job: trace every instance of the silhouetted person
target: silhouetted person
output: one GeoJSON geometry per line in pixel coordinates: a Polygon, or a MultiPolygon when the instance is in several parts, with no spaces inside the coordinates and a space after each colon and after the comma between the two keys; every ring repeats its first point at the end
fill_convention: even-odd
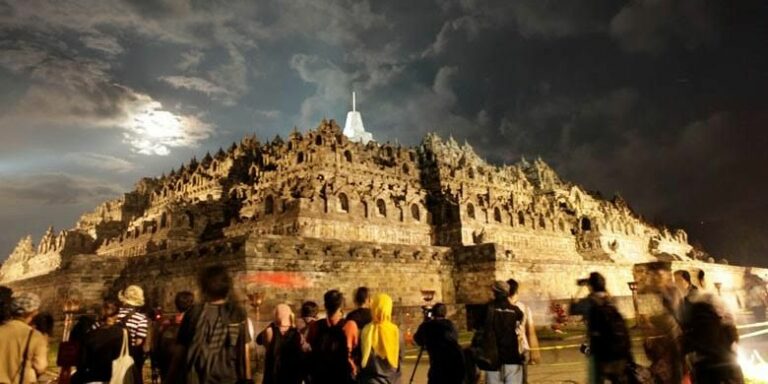
{"type": "Polygon", "coordinates": [[[300,318],[296,322],[296,326],[299,332],[306,338],[309,330],[309,325],[318,319],[319,308],[317,304],[313,301],[307,301],[302,304],[300,312],[300,318]]]}
{"type": "Polygon", "coordinates": [[[414,336],[415,343],[426,349],[429,356],[428,384],[461,384],[464,380],[464,362],[462,350],[458,342],[458,332],[452,321],[446,318],[447,308],[443,303],[436,303],[432,309],[433,319],[426,319],[418,328],[414,336]]]}
{"type": "Polygon", "coordinates": [[[120,302],[114,299],[106,299],[102,305],[100,323],[99,327],[83,336],[77,370],[72,379],[73,384],[78,384],[98,382],[109,382],[112,376],[112,361],[119,357],[123,343],[123,337],[127,335],[126,328],[117,320],[120,308],[120,302]]]}
{"type": "Polygon", "coordinates": [[[354,293],[354,302],[357,308],[347,314],[346,319],[349,320],[354,321],[359,329],[361,329],[366,325],[372,321],[371,300],[369,288],[362,286],[356,289],[354,293]]]}
{"type": "Polygon", "coordinates": [[[153,339],[152,358],[153,368],[157,370],[157,373],[166,383],[170,367],[174,364],[178,364],[179,360],[185,358],[182,356],[183,350],[176,342],[182,321],[186,312],[193,307],[195,299],[193,293],[188,291],[182,291],[175,294],[174,302],[176,313],[167,318],[161,320],[156,328],[153,339]]]}
{"type": "Polygon", "coordinates": [[[294,323],[294,315],[290,307],[286,304],[278,304],[275,309],[273,321],[256,337],[256,343],[265,347],[265,362],[263,384],[300,384],[304,378],[303,374],[304,352],[302,338],[294,323]]]}
{"type": "Polygon", "coordinates": [[[525,318],[521,309],[509,302],[509,285],[503,281],[495,281],[491,287],[493,298],[487,305],[485,316],[482,320],[483,327],[479,330],[484,338],[494,337],[495,341],[495,351],[485,351],[486,356],[496,356],[496,360],[491,362],[493,366],[481,367],[486,373],[486,383],[491,384],[522,384],[524,376],[523,364],[524,359],[517,331],[525,318]]]}
{"type": "Polygon", "coordinates": [[[506,281],[509,286],[509,301],[523,312],[524,317],[517,331],[521,346],[521,350],[524,356],[524,377],[523,381],[527,384],[528,369],[527,364],[539,364],[541,360],[541,355],[539,349],[539,344],[533,319],[532,312],[529,307],[519,300],[519,283],[514,279],[510,279],[506,281]]]}
{"type": "Polygon", "coordinates": [[[329,290],[324,295],[324,305],[326,312],[326,318],[318,320],[310,324],[307,340],[311,347],[310,368],[311,384],[342,384],[351,383],[357,372],[351,352],[356,346],[358,342],[358,330],[354,321],[348,321],[344,319],[341,309],[345,300],[342,293],[337,290],[329,290]]]}

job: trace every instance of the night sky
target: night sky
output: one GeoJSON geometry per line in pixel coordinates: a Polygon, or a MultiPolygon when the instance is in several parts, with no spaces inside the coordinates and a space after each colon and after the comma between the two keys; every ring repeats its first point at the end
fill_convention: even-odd
{"type": "Polygon", "coordinates": [[[72,227],[80,214],[127,190],[142,176],[159,176],[195,155],[199,158],[254,132],[263,140],[315,127],[323,117],[344,119],[354,89],[366,126],[376,139],[414,145],[429,131],[467,141],[483,156],[498,164],[541,156],[565,178],[609,197],[620,193],[646,220],[688,230],[691,239],[716,257],[742,264],[768,266],[768,1],[651,0],[626,2],[613,0],[320,1],[316,0],[254,1],[0,1],[0,261],[23,235],[32,232],[36,242],[49,224],[59,229],[72,227]]]}

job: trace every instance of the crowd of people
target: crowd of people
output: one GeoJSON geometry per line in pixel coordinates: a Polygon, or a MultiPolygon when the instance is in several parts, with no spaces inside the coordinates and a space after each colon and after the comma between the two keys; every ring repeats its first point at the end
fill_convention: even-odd
{"type": "MultiPolygon", "coordinates": [[[[264,348],[263,370],[263,384],[393,384],[407,382],[408,375],[403,368],[405,345],[404,333],[393,321],[393,299],[385,293],[374,294],[366,287],[359,287],[354,294],[355,309],[344,316],[345,296],[335,288],[323,294],[324,317],[320,317],[320,306],[311,300],[301,304],[298,318],[288,303],[278,303],[266,328],[257,330],[245,311],[232,296],[233,282],[226,268],[216,265],[202,270],[198,281],[203,300],[196,302],[194,294],[186,290],[175,295],[176,313],[167,317],[146,314],[143,289],[133,284],[103,302],[97,316],[80,316],[66,341],[71,344],[75,372],[70,381],[75,384],[120,382],[142,384],[144,361],[150,358],[153,383],[223,384],[252,382],[254,348],[264,348]]],[[[733,348],[738,338],[732,319],[714,297],[693,284],[687,271],[672,272],[661,267],[650,270],[650,289],[659,296],[664,310],[642,319],[643,346],[652,366],[645,370],[634,362],[629,328],[606,289],[606,279],[596,271],[578,283],[590,292],[569,306],[570,315],[582,315],[587,327],[587,341],[581,350],[589,357],[589,383],[743,383],[733,348]]],[[[461,347],[456,326],[448,317],[448,307],[440,302],[424,309],[424,318],[412,340],[427,352],[429,361],[428,384],[476,384],[483,376],[487,384],[522,384],[528,382],[528,365],[542,361],[531,309],[519,300],[517,280],[495,281],[488,290],[492,299],[471,321],[474,333],[469,347],[461,347]]],[[[14,293],[0,286],[0,383],[36,383],[47,369],[48,339],[53,327],[53,317],[39,312],[41,301],[33,292],[14,293]]]]}

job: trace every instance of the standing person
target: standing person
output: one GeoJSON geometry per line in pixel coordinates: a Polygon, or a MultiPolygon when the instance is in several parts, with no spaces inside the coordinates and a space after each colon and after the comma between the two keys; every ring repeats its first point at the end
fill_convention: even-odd
{"type": "Polygon", "coordinates": [[[126,329],[117,321],[120,309],[120,302],[114,299],[105,299],[101,311],[100,327],[90,332],[84,336],[81,345],[79,360],[76,373],[72,376],[72,384],[78,384],[100,382],[109,382],[112,375],[112,361],[120,356],[126,329]]]}
{"type": "Polygon", "coordinates": [[[302,337],[294,323],[294,315],[290,307],[286,304],[278,304],[275,309],[273,322],[256,337],[256,343],[266,348],[263,384],[301,384],[303,379],[302,365],[303,361],[302,337]]]}
{"type": "Polygon", "coordinates": [[[766,291],[766,283],[758,276],[750,273],[745,276],[746,306],[751,312],[755,323],[765,322],[766,318],[766,304],[768,301],[768,291],[766,291]]]}
{"type": "MultiPolygon", "coordinates": [[[[118,293],[118,298],[121,304],[117,319],[128,331],[129,337],[129,354],[133,358],[134,362],[133,368],[134,372],[134,383],[139,384],[143,384],[143,368],[145,359],[144,344],[148,336],[149,322],[146,315],[139,310],[145,305],[143,290],[139,286],[131,285],[118,293]]],[[[103,325],[99,322],[93,325],[95,329],[103,325]]]]}
{"type": "Polygon", "coordinates": [[[519,283],[514,279],[510,279],[506,281],[509,286],[509,301],[523,312],[523,320],[517,330],[518,338],[520,349],[524,356],[524,383],[527,383],[527,364],[539,364],[541,360],[541,355],[539,349],[539,345],[532,314],[531,309],[519,300],[519,283]]]}
{"type": "Polygon", "coordinates": [[[357,370],[351,354],[358,342],[358,329],[354,321],[346,321],[343,317],[342,309],[344,302],[344,297],[340,291],[334,289],[327,291],[324,295],[324,305],[326,312],[326,318],[318,320],[310,324],[307,340],[311,347],[310,364],[310,375],[312,384],[345,384],[354,382],[357,370]]]}
{"type": "Polygon", "coordinates": [[[317,320],[319,309],[318,305],[313,301],[307,301],[302,304],[300,312],[300,317],[296,323],[297,328],[304,338],[306,338],[308,333],[310,324],[317,320]]]}
{"type": "Polygon", "coordinates": [[[11,318],[0,326],[0,383],[36,383],[38,376],[43,374],[47,367],[47,354],[48,350],[46,338],[40,332],[33,329],[29,324],[37,313],[40,306],[40,300],[38,296],[32,293],[23,292],[12,296],[10,311],[11,318]]]}
{"type": "Polygon", "coordinates": [[[625,321],[611,300],[606,290],[605,278],[599,272],[592,272],[587,279],[578,280],[578,286],[587,286],[590,292],[588,296],[576,302],[574,299],[569,308],[571,315],[581,315],[586,320],[590,352],[589,357],[589,384],[603,384],[606,380],[614,384],[624,384],[629,383],[627,368],[632,361],[630,336],[625,321]]]}
{"type": "Polygon", "coordinates": [[[463,354],[458,341],[458,333],[453,323],[447,317],[447,307],[442,303],[436,303],[432,309],[433,318],[425,320],[418,328],[413,340],[419,345],[427,350],[429,358],[428,384],[463,384],[465,374],[463,354]]]}
{"type": "MultiPolygon", "coordinates": [[[[673,274],[671,270],[671,263],[660,261],[647,264],[649,278],[645,290],[657,296],[663,305],[661,310],[648,314],[644,317],[646,321],[642,329],[644,338],[643,347],[646,355],[651,363],[649,369],[651,374],[657,382],[670,383],[681,383],[684,376],[684,361],[681,344],[682,336],[682,331],[679,325],[680,313],[685,304],[684,293],[680,290],[677,282],[673,282],[673,274]]],[[[690,274],[686,276],[690,279],[690,274]]]]}
{"type": "MultiPolygon", "coordinates": [[[[347,314],[346,319],[348,321],[354,321],[358,330],[361,330],[372,321],[371,300],[369,288],[362,286],[356,289],[354,293],[354,301],[356,309],[347,314]]],[[[362,354],[359,343],[352,352],[352,356],[356,366],[359,367],[361,363],[362,354]]]]}
{"type": "Polygon", "coordinates": [[[404,352],[404,340],[398,327],[391,320],[393,305],[391,297],[385,294],[377,294],[374,299],[372,305],[372,321],[362,329],[360,340],[360,347],[362,352],[361,367],[358,377],[358,384],[399,384],[401,380],[401,370],[404,352]]]}
{"type": "Polygon", "coordinates": [[[682,298],[677,316],[678,320],[681,320],[690,309],[691,303],[696,300],[699,293],[699,288],[692,284],[690,272],[684,270],[678,270],[674,272],[674,282],[682,298]]]}
{"type": "Polygon", "coordinates": [[[487,305],[485,317],[481,331],[485,338],[493,338],[496,350],[495,354],[497,358],[491,370],[486,370],[486,383],[491,384],[522,384],[524,376],[523,368],[524,360],[517,332],[524,320],[524,312],[509,301],[509,285],[503,281],[496,281],[491,287],[493,298],[487,305]]]}
{"type": "Polygon", "coordinates": [[[362,286],[356,289],[354,293],[354,302],[357,308],[347,314],[346,319],[354,321],[359,329],[363,329],[366,325],[372,321],[371,300],[369,288],[362,286]]]}
{"type": "Polygon", "coordinates": [[[186,363],[178,370],[172,367],[168,376],[174,376],[173,383],[184,381],[177,375],[187,373],[187,384],[229,384],[252,380],[248,369],[249,351],[247,350],[250,339],[248,331],[248,321],[246,313],[231,296],[233,282],[225,267],[218,265],[205,268],[199,276],[199,286],[204,299],[204,303],[193,306],[184,316],[179,331],[177,340],[186,355],[186,363]]]}
{"type": "Polygon", "coordinates": [[[168,375],[170,367],[175,363],[177,364],[179,359],[183,359],[182,351],[176,342],[178,336],[178,332],[185,314],[194,304],[194,293],[187,291],[182,291],[175,294],[174,303],[177,312],[170,317],[161,321],[155,332],[151,357],[153,369],[158,370],[152,374],[157,375],[162,378],[163,382],[168,382],[168,375]]]}

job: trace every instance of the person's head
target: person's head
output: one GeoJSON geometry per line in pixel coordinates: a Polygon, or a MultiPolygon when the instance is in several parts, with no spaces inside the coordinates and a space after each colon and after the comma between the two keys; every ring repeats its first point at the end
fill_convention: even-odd
{"type": "Polygon", "coordinates": [[[704,288],[705,288],[705,273],[704,271],[700,269],[697,273],[698,283],[699,281],[699,287],[704,288]]]}
{"type": "Polygon", "coordinates": [[[11,315],[15,318],[29,323],[38,312],[41,304],[40,298],[36,294],[28,292],[22,292],[13,295],[11,303],[11,315]]]}
{"type": "Polygon", "coordinates": [[[313,301],[307,301],[302,304],[301,309],[301,313],[300,313],[302,318],[316,318],[319,312],[319,308],[317,304],[313,301]]]}
{"type": "Polygon", "coordinates": [[[46,312],[42,312],[35,315],[30,324],[30,325],[38,331],[47,336],[50,336],[52,333],[54,325],[54,319],[52,314],[46,312]]]}
{"type": "Polygon", "coordinates": [[[113,298],[106,298],[102,304],[100,312],[100,315],[103,320],[108,323],[112,322],[116,320],[120,310],[121,306],[121,301],[117,300],[113,298]]]}
{"type": "Polygon", "coordinates": [[[491,285],[491,289],[494,299],[494,300],[507,299],[509,296],[509,286],[506,282],[502,281],[496,281],[491,285]]]}
{"type": "Polygon", "coordinates": [[[591,272],[587,280],[587,285],[591,292],[606,292],[606,281],[604,277],[600,273],[596,272],[591,272]]]}
{"type": "Polygon", "coordinates": [[[356,289],[354,293],[354,302],[357,307],[366,307],[370,306],[371,302],[370,293],[368,287],[362,286],[356,289]]]}
{"type": "Polygon", "coordinates": [[[136,308],[141,307],[145,304],[144,295],[142,288],[136,285],[130,285],[118,293],[118,298],[123,306],[136,308]]]}
{"type": "Polygon", "coordinates": [[[691,280],[691,276],[689,272],[685,270],[678,270],[674,272],[674,281],[676,286],[682,293],[686,293],[692,284],[691,280]]]}
{"type": "Polygon", "coordinates": [[[202,271],[199,277],[199,284],[202,294],[208,302],[224,300],[228,298],[232,287],[232,279],[223,265],[215,265],[206,268],[202,271]]]}
{"type": "Polygon", "coordinates": [[[392,314],[393,304],[392,298],[388,294],[380,293],[375,296],[372,302],[372,321],[375,323],[390,322],[392,314]]]}
{"type": "Polygon", "coordinates": [[[295,317],[293,312],[291,308],[288,304],[282,303],[275,306],[274,317],[274,321],[277,326],[295,326],[295,317]]]}
{"type": "Polygon", "coordinates": [[[445,318],[447,315],[447,307],[445,304],[441,303],[436,303],[432,308],[432,313],[434,318],[439,319],[445,318]]]}
{"type": "Polygon", "coordinates": [[[324,305],[326,312],[327,316],[330,317],[337,313],[342,308],[344,301],[343,295],[339,290],[334,289],[327,291],[324,295],[324,305]]]}
{"type": "Polygon", "coordinates": [[[519,286],[518,282],[514,279],[510,279],[506,281],[509,287],[509,295],[510,297],[514,297],[517,295],[519,286]]]}
{"type": "Polygon", "coordinates": [[[660,261],[656,262],[648,263],[649,283],[652,289],[658,289],[666,287],[672,284],[671,263],[667,262],[660,261]]]}
{"type": "Polygon", "coordinates": [[[6,321],[11,318],[11,305],[13,293],[12,289],[5,286],[0,286],[0,325],[6,321]]]}
{"type": "Polygon", "coordinates": [[[180,291],[175,296],[174,302],[177,312],[181,313],[185,312],[189,309],[194,305],[194,293],[187,291],[180,291]]]}

